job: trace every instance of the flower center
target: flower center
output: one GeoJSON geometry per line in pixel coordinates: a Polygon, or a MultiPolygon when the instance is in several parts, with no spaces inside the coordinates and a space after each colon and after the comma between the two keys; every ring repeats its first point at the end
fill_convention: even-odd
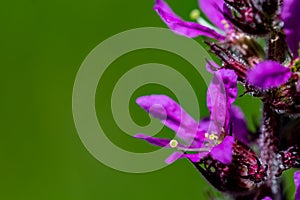
{"type": "Polygon", "coordinates": [[[214,132],[210,133],[205,133],[205,138],[208,140],[205,145],[207,147],[212,147],[221,143],[222,142],[222,138],[219,137],[219,134],[218,134],[214,132]]]}

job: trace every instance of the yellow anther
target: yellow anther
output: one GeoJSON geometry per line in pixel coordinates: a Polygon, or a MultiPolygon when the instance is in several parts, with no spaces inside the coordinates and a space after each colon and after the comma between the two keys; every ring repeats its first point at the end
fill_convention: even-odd
{"type": "Polygon", "coordinates": [[[218,140],[219,138],[217,134],[213,132],[214,133],[208,134],[210,133],[205,133],[205,138],[209,139],[210,140],[218,140]]]}
{"type": "Polygon", "coordinates": [[[225,29],[228,29],[230,26],[228,22],[226,22],[228,21],[224,19],[222,20],[221,21],[221,22],[224,26],[225,29]]]}
{"type": "Polygon", "coordinates": [[[291,65],[291,68],[292,72],[297,72],[297,67],[293,65],[292,67],[291,65]]]}
{"type": "Polygon", "coordinates": [[[205,133],[205,138],[209,138],[209,134],[207,133],[205,133]]]}
{"type": "Polygon", "coordinates": [[[221,22],[223,25],[228,24],[226,20],[224,19],[222,20],[221,21],[221,22]]]}
{"type": "Polygon", "coordinates": [[[193,20],[197,20],[195,19],[199,18],[200,14],[200,11],[197,9],[193,9],[195,10],[192,10],[190,14],[190,18],[193,20]]]}
{"type": "Polygon", "coordinates": [[[210,134],[212,135],[209,135],[209,139],[212,140],[218,140],[218,136],[214,134],[210,134]]]}
{"type": "Polygon", "coordinates": [[[249,48],[248,45],[244,44],[242,44],[242,48],[246,50],[249,48]]]}
{"type": "Polygon", "coordinates": [[[171,146],[169,147],[176,148],[178,145],[178,141],[176,140],[171,140],[169,144],[171,146]]]}
{"type": "Polygon", "coordinates": [[[291,70],[294,72],[299,72],[300,70],[300,59],[297,58],[293,63],[292,67],[291,65],[291,70]]]}

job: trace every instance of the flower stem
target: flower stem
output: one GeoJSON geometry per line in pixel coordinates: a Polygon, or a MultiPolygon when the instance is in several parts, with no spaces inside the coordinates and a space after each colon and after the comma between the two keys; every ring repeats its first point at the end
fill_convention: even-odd
{"type": "Polygon", "coordinates": [[[273,196],[273,200],[277,199],[276,198],[276,194],[278,194],[279,186],[279,181],[277,177],[276,178],[276,174],[278,170],[278,166],[279,164],[277,159],[278,145],[278,139],[280,127],[280,116],[271,108],[270,104],[265,102],[263,105],[263,117],[262,132],[260,136],[260,153],[261,159],[263,163],[268,165],[268,174],[267,179],[265,183],[265,186],[270,189],[269,190],[271,194],[268,196],[273,196]]]}

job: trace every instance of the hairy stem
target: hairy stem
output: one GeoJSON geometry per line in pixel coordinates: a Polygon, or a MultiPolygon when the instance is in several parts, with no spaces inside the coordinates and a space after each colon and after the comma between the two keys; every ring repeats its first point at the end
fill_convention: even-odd
{"type": "Polygon", "coordinates": [[[276,197],[279,192],[279,181],[277,177],[275,176],[278,170],[278,166],[279,164],[277,159],[278,145],[278,139],[280,127],[280,117],[277,113],[273,111],[269,103],[264,103],[263,108],[263,117],[262,132],[260,138],[260,154],[262,162],[268,165],[268,174],[265,186],[268,189],[264,191],[269,191],[271,194],[268,196],[273,196],[273,200],[277,198],[276,197]]]}

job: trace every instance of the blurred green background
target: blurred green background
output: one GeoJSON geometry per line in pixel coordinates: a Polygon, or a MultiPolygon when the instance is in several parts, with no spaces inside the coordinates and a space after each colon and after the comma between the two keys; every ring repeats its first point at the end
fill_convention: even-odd
{"type": "MultiPolygon", "coordinates": [[[[26,200],[43,199],[47,200],[62,199],[66,200],[133,199],[206,199],[210,187],[197,171],[185,160],[181,160],[163,169],[145,174],[131,174],[117,171],[102,164],[90,155],[81,142],[76,131],[72,115],[72,90],[76,74],[81,64],[90,51],[101,42],[111,36],[126,30],[141,27],[166,27],[152,9],[154,2],[134,0],[129,1],[63,0],[41,1],[33,0],[19,1],[2,1],[0,9],[1,40],[1,75],[0,84],[2,94],[0,99],[1,105],[0,174],[0,199],[22,199],[26,200]]],[[[205,107],[205,99],[206,87],[200,77],[194,76],[194,68],[184,60],[171,53],[151,49],[132,52],[120,57],[111,65],[102,78],[97,91],[96,100],[96,108],[100,123],[112,142],[124,149],[135,152],[145,152],[157,149],[141,141],[136,140],[124,133],[119,129],[113,119],[110,109],[110,97],[114,83],[127,71],[137,65],[152,62],[162,63],[172,67],[185,75],[198,95],[202,118],[208,113],[205,107]]],[[[132,100],[129,107],[133,120],[140,125],[147,125],[150,121],[148,115],[135,105],[134,101],[137,96],[155,93],[162,93],[167,94],[175,98],[175,94],[163,86],[153,84],[141,86],[132,96],[132,100]]],[[[238,99],[237,103],[242,106],[252,125],[252,118],[259,120],[259,102],[252,100],[249,96],[238,99]],[[253,104],[254,108],[246,107],[249,103],[253,104]]],[[[197,7],[197,0],[183,1],[169,0],[170,4],[178,14],[187,20],[191,10],[197,7]]],[[[159,135],[172,134],[170,130],[164,128],[159,135]]],[[[202,38],[197,38],[198,43],[202,43],[202,38]]]]}

